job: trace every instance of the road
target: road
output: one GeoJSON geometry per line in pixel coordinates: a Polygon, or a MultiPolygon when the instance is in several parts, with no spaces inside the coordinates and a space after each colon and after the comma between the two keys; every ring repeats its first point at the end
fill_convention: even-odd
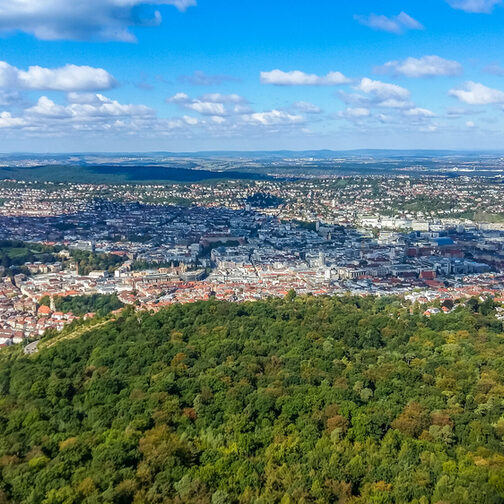
{"type": "Polygon", "coordinates": [[[36,353],[38,350],[38,348],[39,340],[36,341],[31,343],[24,347],[24,354],[26,354],[28,355],[36,353]]]}

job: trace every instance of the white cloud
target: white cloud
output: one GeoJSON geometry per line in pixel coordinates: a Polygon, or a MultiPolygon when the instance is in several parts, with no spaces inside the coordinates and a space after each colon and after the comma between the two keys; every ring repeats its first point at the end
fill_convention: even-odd
{"type": "Polygon", "coordinates": [[[187,108],[197,112],[203,115],[218,116],[222,116],[227,114],[226,109],[222,103],[196,101],[192,103],[188,103],[184,105],[187,108]]]}
{"type": "Polygon", "coordinates": [[[453,89],[449,91],[449,94],[457,98],[462,102],[472,105],[476,105],[499,104],[504,103],[504,92],[499,90],[487,87],[482,84],[469,81],[464,85],[464,89],[453,89]]]}
{"type": "MultiPolygon", "coordinates": [[[[191,113],[169,118],[158,118],[153,110],[143,105],[123,104],[99,94],[70,92],[66,96],[66,103],[42,95],[34,105],[29,106],[21,113],[0,110],[0,126],[3,139],[38,141],[57,142],[61,139],[69,138],[93,145],[115,139],[133,137],[139,141],[157,141],[161,138],[193,139],[197,137],[207,140],[219,138],[252,138],[261,139],[266,135],[302,134],[306,124],[303,116],[284,109],[276,109],[256,112],[245,106],[237,95],[206,96],[207,99],[227,100],[229,104],[229,112],[226,116],[201,114],[200,118],[191,113]]],[[[197,101],[184,94],[177,94],[174,99],[184,110],[186,104],[192,105],[197,101]]],[[[218,106],[223,104],[207,101],[202,103],[218,106]]]]}
{"type": "Polygon", "coordinates": [[[394,119],[392,116],[381,113],[379,114],[378,115],[378,120],[382,123],[390,123],[394,121],[394,119]]]}
{"type": "Polygon", "coordinates": [[[359,119],[370,116],[370,112],[369,109],[362,107],[352,108],[350,107],[345,110],[341,112],[339,112],[337,116],[349,119],[359,119]]]}
{"type": "MultiPolygon", "coordinates": [[[[148,107],[141,105],[125,105],[99,94],[93,96],[90,95],[87,103],[83,100],[79,103],[72,102],[65,106],[57,104],[45,96],[40,97],[36,105],[27,109],[24,114],[31,117],[66,118],[77,121],[100,118],[123,117],[145,117],[154,115],[154,111],[148,107]]],[[[81,99],[85,96],[81,94],[81,99]]]]}
{"type": "MultiPolygon", "coordinates": [[[[192,110],[204,116],[198,123],[199,127],[213,134],[219,131],[223,134],[238,135],[247,135],[253,131],[258,132],[257,128],[273,128],[278,131],[278,127],[287,128],[294,127],[300,124],[304,124],[305,120],[303,116],[284,109],[276,109],[260,112],[252,110],[247,100],[242,96],[235,94],[226,95],[218,93],[205,94],[197,98],[193,98],[185,93],[178,93],[165,100],[169,103],[173,103],[184,109],[192,110]]],[[[303,102],[305,108],[309,105],[303,102]]]]}
{"type": "Polygon", "coordinates": [[[430,110],[424,108],[416,107],[415,108],[409,109],[404,111],[404,115],[411,117],[423,118],[427,118],[436,117],[435,113],[430,110]]]}
{"type": "Polygon", "coordinates": [[[467,128],[473,128],[475,127],[475,123],[472,121],[468,121],[465,123],[467,128]]]}
{"type": "Polygon", "coordinates": [[[247,104],[247,100],[241,96],[236,94],[225,95],[217,93],[206,94],[198,98],[194,99],[185,93],[178,93],[167,99],[167,103],[174,103],[186,109],[194,111],[202,115],[213,116],[226,116],[233,110],[238,112],[248,110],[243,104],[247,104]],[[226,104],[234,105],[231,111],[226,108],[226,104]]]}
{"type": "Polygon", "coordinates": [[[411,107],[414,105],[409,101],[400,99],[390,98],[377,103],[376,102],[376,106],[384,108],[401,109],[406,109],[411,107]]]}
{"type": "Polygon", "coordinates": [[[3,61],[0,61],[0,87],[14,89],[44,90],[63,91],[85,91],[110,89],[116,85],[115,78],[103,69],[86,66],[78,66],[69,64],[59,68],[51,69],[38,66],[30,66],[27,71],[21,70],[3,61]]]}
{"type": "Polygon", "coordinates": [[[187,124],[193,126],[198,124],[199,122],[199,120],[197,118],[189,116],[184,116],[183,119],[187,124]]]}
{"type": "Polygon", "coordinates": [[[208,93],[201,96],[200,100],[204,102],[221,103],[236,103],[234,104],[242,103],[246,103],[246,99],[241,96],[236,94],[225,95],[218,93],[208,93]]]}
{"type": "Polygon", "coordinates": [[[93,93],[69,92],[66,96],[69,103],[83,104],[87,104],[98,105],[102,103],[102,95],[93,93]]]}
{"type": "Polygon", "coordinates": [[[363,78],[357,87],[361,91],[367,94],[372,94],[381,100],[397,100],[401,101],[409,99],[410,95],[409,90],[395,84],[391,84],[367,78],[363,78]]]}
{"type": "Polygon", "coordinates": [[[339,72],[330,72],[324,76],[319,76],[315,74],[308,74],[298,70],[286,72],[276,69],[269,72],[261,72],[260,76],[262,84],[272,84],[282,86],[294,86],[298,85],[311,86],[324,86],[348,84],[352,81],[339,72]]]}
{"type": "Polygon", "coordinates": [[[181,92],[177,93],[173,96],[167,99],[167,102],[172,103],[186,103],[190,101],[190,97],[185,93],[181,92]]]}
{"type": "Polygon", "coordinates": [[[232,108],[233,113],[238,114],[248,114],[252,112],[252,111],[249,105],[245,104],[237,104],[232,108]]]}
{"type": "Polygon", "coordinates": [[[455,61],[444,59],[435,55],[430,55],[419,58],[410,57],[402,61],[391,61],[376,70],[390,73],[411,77],[455,76],[462,72],[462,65],[455,61]]]}
{"type": "Polygon", "coordinates": [[[66,39],[81,40],[98,39],[128,41],[135,41],[134,36],[129,32],[129,27],[136,26],[152,26],[161,24],[161,15],[157,10],[147,17],[140,15],[140,7],[156,5],[171,5],[182,11],[196,4],[196,0],[82,0],[78,1],[62,0],[1,0],[0,5],[0,31],[7,32],[21,31],[35,35],[39,39],[49,40],[66,39]]]}
{"type": "MultiPolygon", "coordinates": [[[[49,139],[63,137],[83,139],[83,135],[104,138],[103,135],[133,135],[141,132],[146,135],[152,135],[159,131],[168,129],[164,121],[157,119],[155,112],[145,105],[123,104],[99,94],[79,94],[81,95],[67,97],[67,103],[63,104],[57,103],[45,96],[40,97],[35,105],[29,107],[14,116],[13,112],[5,111],[0,112],[0,127],[5,138],[29,138],[37,137],[49,139]]],[[[182,124],[186,124],[183,120],[179,120],[182,124]]]]}
{"type": "Polygon", "coordinates": [[[294,102],[293,107],[295,109],[308,114],[318,114],[322,112],[321,108],[311,103],[303,101],[299,101],[295,103],[294,102]]]}
{"type": "Polygon", "coordinates": [[[18,128],[23,126],[26,124],[24,118],[14,117],[8,112],[0,112],[0,128],[18,128]]]}
{"type": "Polygon", "coordinates": [[[402,12],[398,15],[389,17],[382,15],[371,14],[368,16],[357,15],[353,17],[361,24],[376,30],[399,34],[403,33],[408,30],[420,30],[424,29],[423,25],[419,22],[404,12],[402,12]]]}
{"type": "Polygon", "coordinates": [[[264,125],[273,125],[289,123],[301,123],[305,121],[301,115],[290,114],[286,112],[275,109],[267,112],[253,113],[248,115],[244,115],[243,118],[244,121],[250,123],[258,123],[264,125]]]}
{"type": "Polygon", "coordinates": [[[26,110],[27,115],[49,117],[58,118],[71,117],[71,113],[70,109],[62,105],[58,105],[47,97],[43,96],[39,98],[39,99],[36,105],[26,110]]]}
{"type": "Polygon", "coordinates": [[[503,0],[447,0],[451,7],[470,13],[490,13],[493,11],[494,7],[501,4],[503,0]]]}
{"type": "Polygon", "coordinates": [[[365,78],[356,87],[356,89],[366,94],[338,92],[338,95],[346,104],[358,107],[377,107],[395,109],[410,109],[416,107],[409,99],[410,94],[409,90],[393,84],[389,84],[365,78]]]}

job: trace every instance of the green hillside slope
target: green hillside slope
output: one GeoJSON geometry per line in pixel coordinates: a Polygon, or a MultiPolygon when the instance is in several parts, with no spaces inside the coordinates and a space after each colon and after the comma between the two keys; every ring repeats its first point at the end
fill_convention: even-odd
{"type": "Polygon", "coordinates": [[[129,308],[118,319],[44,349],[34,356],[21,356],[21,349],[0,352],[0,502],[49,504],[96,503],[254,503],[449,504],[504,503],[504,334],[488,303],[481,307],[475,302],[452,313],[427,318],[404,307],[399,299],[288,297],[284,299],[238,305],[213,301],[169,308],[154,315],[133,313],[129,308]]]}

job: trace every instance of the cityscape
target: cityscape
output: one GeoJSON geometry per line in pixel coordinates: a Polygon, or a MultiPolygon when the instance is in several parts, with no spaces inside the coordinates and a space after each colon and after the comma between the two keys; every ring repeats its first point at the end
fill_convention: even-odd
{"type": "MultiPolygon", "coordinates": [[[[426,316],[448,309],[431,303],[468,299],[474,296],[500,297],[504,287],[504,188],[500,178],[469,176],[349,176],[326,176],[319,179],[217,180],[209,183],[92,185],[79,183],[31,182],[10,179],[0,183],[0,234],[6,258],[15,258],[20,245],[29,251],[31,244],[46,247],[45,261],[20,261],[0,266],[2,277],[0,324],[2,346],[37,339],[48,329],[61,330],[79,317],[71,312],[64,313],[55,307],[54,299],[76,296],[116,296],[120,304],[154,312],[172,304],[214,299],[241,302],[286,296],[291,289],[302,295],[402,295],[409,300],[425,305],[426,316]],[[80,268],[77,253],[86,253],[104,266],[98,269],[80,268]]],[[[94,318],[95,312],[80,314],[81,318],[94,318]]]]}

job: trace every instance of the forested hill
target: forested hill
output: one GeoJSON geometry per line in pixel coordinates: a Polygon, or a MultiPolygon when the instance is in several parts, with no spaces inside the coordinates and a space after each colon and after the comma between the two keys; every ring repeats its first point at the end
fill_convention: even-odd
{"type": "Polygon", "coordinates": [[[237,305],[213,301],[172,307],[153,315],[125,310],[118,320],[98,327],[76,339],[61,342],[30,357],[11,349],[0,353],[0,502],[44,504],[102,503],[203,504],[335,503],[358,504],[477,504],[504,503],[504,338],[502,326],[487,303],[482,310],[476,301],[449,314],[424,317],[398,299],[289,297],[285,299],[237,305]]]}

